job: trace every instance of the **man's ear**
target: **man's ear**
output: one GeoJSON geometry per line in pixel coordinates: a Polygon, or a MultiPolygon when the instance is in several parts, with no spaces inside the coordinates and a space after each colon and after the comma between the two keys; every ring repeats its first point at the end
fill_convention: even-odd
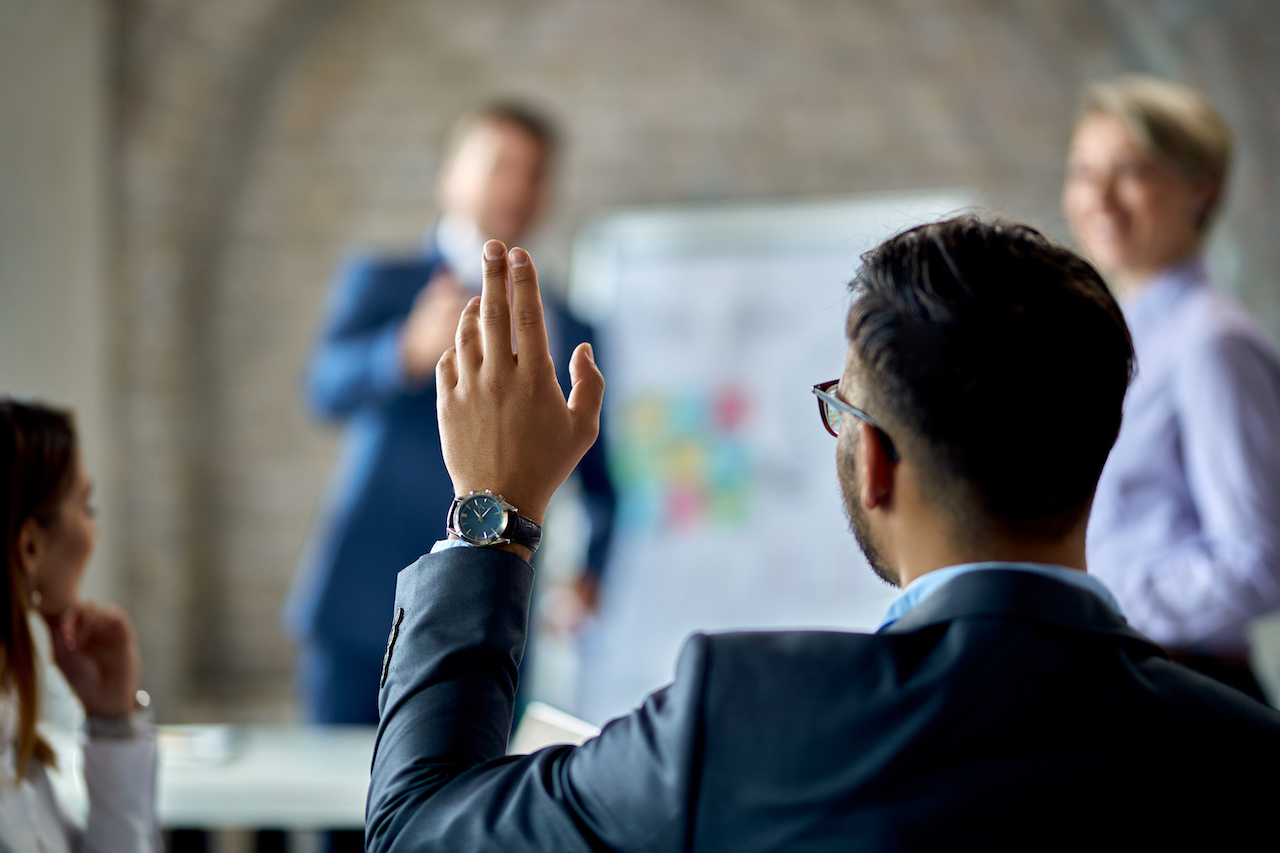
{"type": "Polygon", "coordinates": [[[45,533],[35,518],[28,518],[20,527],[17,538],[18,556],[21,568],[34,588],[34,582],[37,571],[43,561],[45,553],[45,533]]]}
{"type": "Polygon", "coordinates": [[[858,451],[861,470],[864,472],[860,497],[865,509],[886,508],[891,507],[895,483],[896,467],[887,454],[878,430],[864,422],[858,421],[859,432],[858,451]]]}

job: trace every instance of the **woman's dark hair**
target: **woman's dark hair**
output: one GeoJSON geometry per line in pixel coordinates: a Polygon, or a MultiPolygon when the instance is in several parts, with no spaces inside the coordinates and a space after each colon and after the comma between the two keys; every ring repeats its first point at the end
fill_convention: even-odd
{"type": "Polygon", "coordinates": [[[52,765],[54,757],[51,747],[35,731],[38,716],[37,663],[27,616],[31,603],[31,591],[21,563],[18,534],[28,519],[45,526],[56,522],[59,507],[74,483],[78,450],[74,422],[70,413],[38,404],[0,397],[0,522],[5,530],[4,581],[0,585],[0,690],[17,689],[19,724],[16,768],[21,779],[31,758],[52,765]]]}
{"type": "Polygon", "coordinates": [[[1061,537],[1087,513],[1100,473],[1120,428],[1123,400],[1134,369],[1134,350],[1121,310],[1095,269],[1073,252],[1052,242],[1028,226],[992,221],[969,215],[908,230],[867,253],[851,287],[855,297],[847,322],[848,337],[859,362],[871,412],[916,461],[929,496],[952,516],[959,534],[979,539],[996,533],[1022,539],[1061,537]]]}

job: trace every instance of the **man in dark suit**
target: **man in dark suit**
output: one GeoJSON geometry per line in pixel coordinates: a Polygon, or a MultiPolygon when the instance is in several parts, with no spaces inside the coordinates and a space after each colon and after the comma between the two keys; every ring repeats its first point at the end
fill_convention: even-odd
{"type": "MultiPolygon", "coordinates": [[[[305,384],[308,403],[321,418],[346,424],[341,456],[286,606],[286,621],[300,644],[300,685],[308,719],[327,724],[376,724],[377,692],[388,615],[392,610],[396,573],[431,547],[455,490],[442,458],[436,420],[435,363],[451,342],[464,304],[481,287],[477,258],[486,239],[518,240],[534,228],[546,205],[555,137],[548,122],[519,105],[498,103],[463,117],[450,136],[439,180],[439,197],[443,215],[422,253],[403,258],[357,257],[340,270],[305,384]]],[[[581,462],[582,492],[593,531],[579,588],[587,600],[606,556],[615,499],[605,469],[604,450],[597,445],[581,462]]],[[[563,374],[568,355],[577,342],[590,339],[590,331],[558,303],[548,303],[547,317],[553,351],[563,374]]]]}
{"type": "MultiPolygon", "coordinates": [[[[488,488],[505,496],[527,519],[490,515],[475,495],[461,502],[447,540],[399,575],[394,622],[387,650],[367,817],[368,850],[711,851],[1178,849],[1207,840],[1219,847],[1271,837],[1276,768],[1280,766],[1280,715],[1240,693],[1170,662],[1156,645],[1127,626],[1108,590],[1085,572],[1085,530],[1092,493],[1117,431],[1133,364],[1132,344],[1119,308],[1092,266],[1030,229],[967,217],[909,230],[868,253],[852,287],[846,363],[840,380],[815,386],[823,422],[836,437],[836,463],[850,525],[875,572],[903,589],[878,633],[776,632],[693,636],[680,656],[674,681],[580,747],[551,747],[528,756],[503,757],[532,579],[533,528],[553,492],[594,438],[604,383],[587,346],[575,351],[567,403],[554,380],[540,320],[536,276],[525,251],[486,245],[484,296],[470,303],[436,373],[444,454],[460,496],[488,488]],[[515,292],[512,313],[506,311],[508,269],[515,292]],[[520,357],[511,357],[511,316],[520,357]]],[[[814,531],[778,530],[783,539],[814,531]]]]}

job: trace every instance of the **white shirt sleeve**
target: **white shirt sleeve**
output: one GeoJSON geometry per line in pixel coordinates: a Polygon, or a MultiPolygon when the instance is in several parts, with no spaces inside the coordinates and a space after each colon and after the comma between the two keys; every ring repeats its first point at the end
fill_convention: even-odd
{"type": "Polygon", "coordinates": [[[88,853],[147,853],[160,850],[159,828],[155,810],[156,794],[157,745],[154,728],[147,725],[132,739],[84,738],[84,774],[89,803],[89,813],[83,836],[83,849],[88,853]]]}

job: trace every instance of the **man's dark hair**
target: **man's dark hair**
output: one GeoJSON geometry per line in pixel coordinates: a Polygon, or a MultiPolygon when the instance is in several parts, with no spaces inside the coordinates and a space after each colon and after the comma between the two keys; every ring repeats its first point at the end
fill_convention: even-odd
{"type": "Polygon", "coordinates": [[[959,535],[978,539],[996,533],[1024,540],[1055,538],[1065,534],[1087,514],[1100,473],[1120,427],[1123,399],[1134,371],[1134,348],[1121,310],[1092,265],[1025,225],[983,220],[970,215],[906,230],[862,256],[863,265],[850,285],[854,295],[846,329],[868,399],[867,407],[920,470],[926,497],[952,516],[959,535]]]}
{"type": "Polygon", "coordinates": [[[559,134],[554,122],[533,108],[514,100],[498,100],[483,105],[460,116],[451,127],[446,139],[444,151],[446,161],[452,158],[468,135],[478,126],[496,123],[505,123],[519,127],[539,142],[547,159],[552,159],[559,145],[559,134]]]}

